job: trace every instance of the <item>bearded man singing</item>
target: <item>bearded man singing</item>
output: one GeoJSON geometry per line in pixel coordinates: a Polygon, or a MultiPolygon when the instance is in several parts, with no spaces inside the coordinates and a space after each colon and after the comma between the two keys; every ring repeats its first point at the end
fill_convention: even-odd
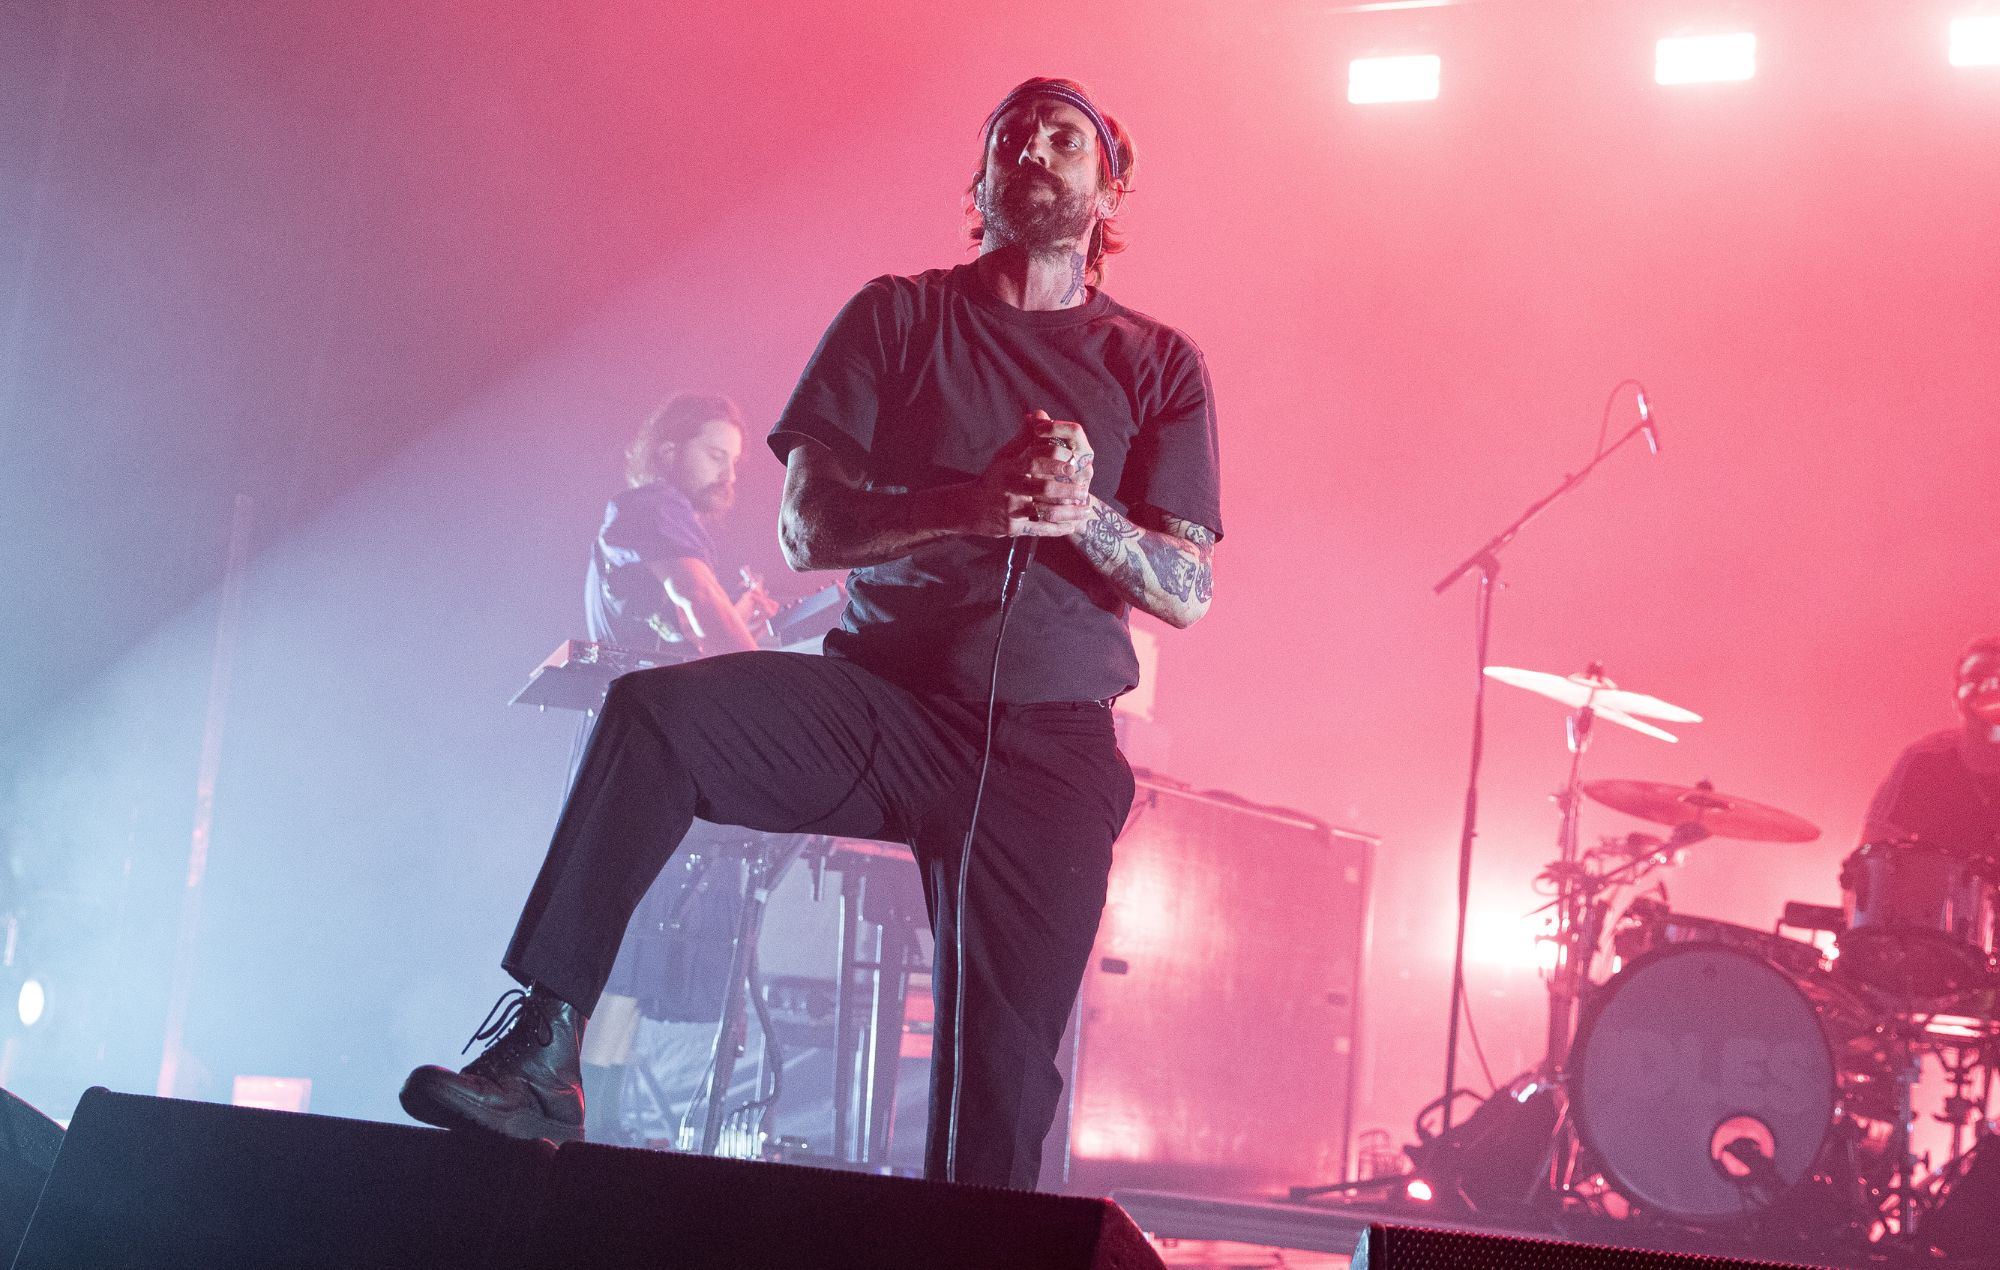
{"type": "Polygon", "coordinates": [[[1063,1085],[1054,1058],[1096,935],[1115,841],[1135,794],[1131,770],[1117,749],[1109,703],[1138,682],[1127,619],[1132,606],[1184,628],[1206,613],[1221,522],[1213,400],[1202,355],[1185,335],[1113,301],[1100,287],[1105,257],[1123,247],[1116,218],[1136,161],[1131,136],[1073,80],[1029,79],[990,114],[972,196],[978,257],[959,267],[873,280],[834,319],[768,441],[788,467],[779,532],[794,569],[851,569],[849,604],[822,657],[751,651],[629,675],[614,683],[503,966],[525,987],[482,1035],[493,1043],[462,1072],[420,1067],[402,1091],[405,1110],[429,1123],[560,1141],[579,1137],[578,1038],[603,987],[629,914],[695,817],[777,833],[806,832],[907,842],[920,865],[936,944],[936,1030],[925,1170],[930,1177],[1029,1189],[1063,1085]]]}

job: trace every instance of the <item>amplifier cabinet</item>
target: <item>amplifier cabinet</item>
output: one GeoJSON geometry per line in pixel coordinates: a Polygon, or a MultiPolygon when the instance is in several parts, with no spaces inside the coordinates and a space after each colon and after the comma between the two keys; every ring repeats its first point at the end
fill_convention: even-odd
{"type": "Polygon", "coordinates": [[[1141,772],[1133,812],[1117,845],[1106,910],[1070,1031],[1067,1107],[1045,1152],[1044,1186],[1100,1195],[1119,1188],[1247,1193],[1345,1178],[1352,1124],[1362,974],[1374,837],[1326,825],[1300,813],[1259,806],[1141,772]]]}

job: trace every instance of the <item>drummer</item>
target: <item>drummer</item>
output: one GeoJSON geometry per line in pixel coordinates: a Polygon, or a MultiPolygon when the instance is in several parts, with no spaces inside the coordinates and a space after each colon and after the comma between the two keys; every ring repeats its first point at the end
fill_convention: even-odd
{"type": "Polygon", "coordinates": [[[1865,841],[1876,842],[1913,837],[1926,844],[2000,859],[2000,636],[1985,636],[1965,647],[1956,664],[1956,700],[1962,725],[1925,736],[1906,748],[1873,798],[1867,814],[1865,841]]]}

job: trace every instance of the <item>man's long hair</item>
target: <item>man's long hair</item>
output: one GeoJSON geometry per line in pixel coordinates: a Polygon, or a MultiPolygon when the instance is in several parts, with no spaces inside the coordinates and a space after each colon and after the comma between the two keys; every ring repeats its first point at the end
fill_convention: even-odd
{"type": "MultiPolygon", "coordinates": [[[[1110,157],[1102,138],[1098,139],[1100,185],[1113,192],[1116,207],[1131,190],[1138,157],[1131,135],[1117,118],[1100,110],[1100,114],[1109,128],[1124,159],[1122,174],[1113,179],[1110,157]]],[[[1127,245],[1127,237],[1114,212],[1113,216],[1097,221],[1092,230],[1086,252],[1086,280],[1093,286],[1102,285],[1107,257],[1123,251],[1127,245]]],[[[985,227],[976,205],[976,190],[983,178],[986,152],[991,143],[991,134],[982,134],[980,162],[962,200],[968,234],[975,246],[983,240],[985,227]]],[[[1056,77],[1038,77],[1029,80],[1014,91],[1018,94],[1037,85],[1061,86],[1096,101],[1094,97],[1079,81],[1056,77]]]]}
{"type": "Polygon", "coordinates": [[[668,400],[644,422],[625,453],[627,485],[635,488],[663,478],[664,474],[653,467],[659,448],[666,443],[683,444],[708,422],[718,419],[727,420],[741,431],[744,426],[740,410],[728,397],[714,394],[682,393],[668,400]]]}

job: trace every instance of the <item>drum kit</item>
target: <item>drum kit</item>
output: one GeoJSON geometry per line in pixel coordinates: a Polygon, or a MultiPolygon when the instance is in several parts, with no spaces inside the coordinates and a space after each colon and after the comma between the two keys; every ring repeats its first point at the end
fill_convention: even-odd
{"type": "Polygon", "coordinates": [[[1843,907],[1792,903],[1769,932],[1673,910],[1634,889],[1706,838],[1772,844],[1812,842],[1820,831],[1802,817],[1713,788],[1624,779],[1581,781],[1581,764],[1596,720],[1672,741],[1663,724],[1700,722],[1692,711],[1617,686],[1596,666],[1570,677],[1494,666],[1487,676],[1568,706],[1569,784],[1555,797],[1562,814],[1558,859],[1542,873],[1555,962],[1548,975],[1549,1018],[1546,1056],[1487,1104],[1540,1111],[1476,1111],[1455,1145],[1434,1134],[1410,1152],[1421,1173],[1436,1173],[1466,1207],[1580,1211],[1603,1221],[1793,1247],[1834,1243],[1921,1248],[1920,1230],[1964,1173],[1987,1119],[2000,1057],[2000,980],[1995,943],[2000,880],[1987,860],[1916,841],[1869,842],[1848,856],[1841,871],[1843,907]],[[1927,1161],[1914,1146],[1917,1083],[1927,1061],[1935,1061],[1950,1091],[1935,1119],[1951,1129],[1944,1162],[1927,1161]],[[1497,1191],[1471,1158],[1507,1114],[1517,1126],[1514,1159],[1540,1161],[1497,1191]],[[1582,847],[1578,826],[1586,800],[1664,828],[1582,847]]]}

